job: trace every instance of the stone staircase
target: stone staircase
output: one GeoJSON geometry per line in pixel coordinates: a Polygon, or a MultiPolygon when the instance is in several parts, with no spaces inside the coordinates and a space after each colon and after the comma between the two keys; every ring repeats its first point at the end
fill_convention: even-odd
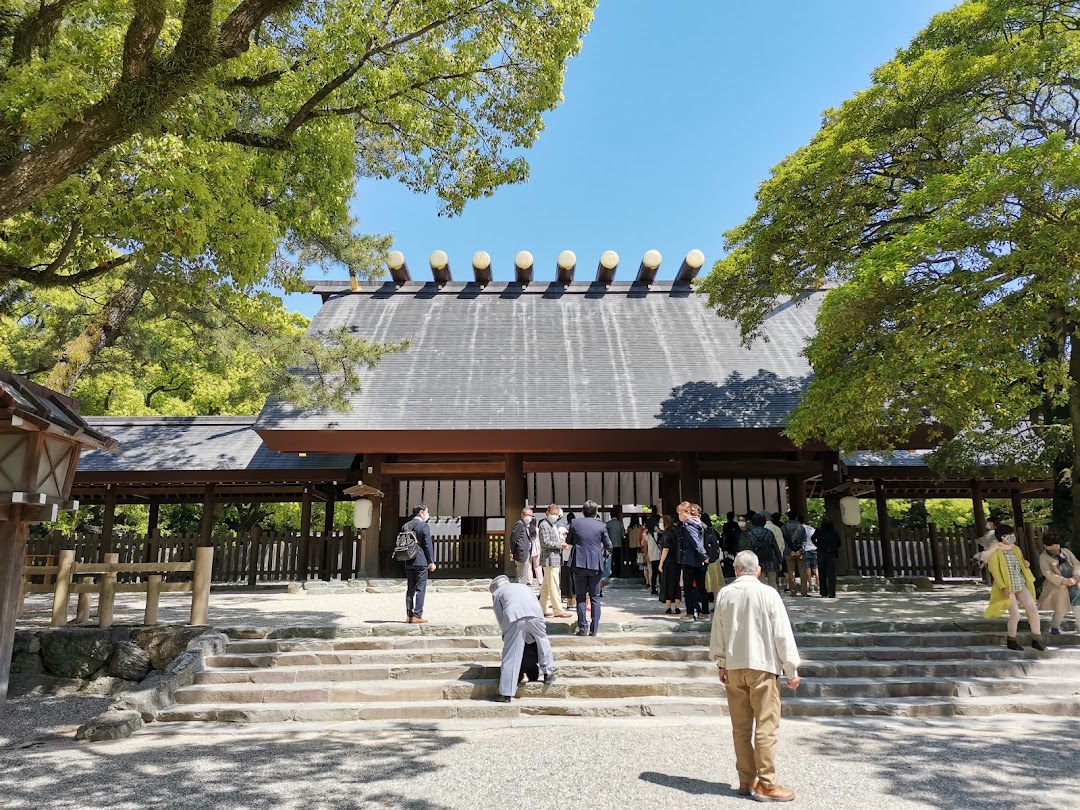
{"type": "MultiPolygon", "coordinates": [[[[708,659],[708,624],[645,620],[622,626],[603,626],[599,637],[573,637],[571,625],[549,623],[557,670],[556,684],[522,684],[512,704],[495,704],[501,645],[495,626],[387,625],[357,628],[298,628],[270,631],[233,629],[225,654],[208,658],[192,685],[177,690],[174,705],[158,712],[158,721],[275,722],[416,721],[561,716],[651,717],[723,715],[727,709],[714,666],[708,659]]],[[[784,689],[785,716],[889,715],[906,716],[990,715],[1015,712],[1080,715],[1080,636],[1072,632],[1053,639],[1053,648],[1045,653],[1006,650],[999,623],[893,623],[863,622],[797,624],[804,680],[796,696],[784,689]]]]}

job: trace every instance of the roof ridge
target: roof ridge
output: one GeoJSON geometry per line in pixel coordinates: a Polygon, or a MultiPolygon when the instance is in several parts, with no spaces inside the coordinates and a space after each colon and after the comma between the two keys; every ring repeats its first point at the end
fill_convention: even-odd
{"type": "Polygon", "coordinates": [[[229,424],[246,424],[253,425],[258,417],[254,415],[235,415],[231,416],[213,415],[172,416],[156,415],[135,415],[129,416],[110,415],[106,416],[90,416],[84,417],[89,423],[101,425],[125,425],[210,424],[216,425],[229,424]]]}

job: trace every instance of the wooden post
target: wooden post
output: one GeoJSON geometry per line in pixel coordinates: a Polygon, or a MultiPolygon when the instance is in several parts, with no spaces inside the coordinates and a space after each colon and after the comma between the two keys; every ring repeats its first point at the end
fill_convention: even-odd
{"type": "Polygon", "coordinates": [[[190,625],[203,625],[207,624],[212,569],[215,550],[211,547],[201,547],[196,549],[195,553],[190,625]]]}
{"type": "Polygon", "coordinates": [[[399,564],[391,558],[397,533],[403,521],[399,518],[400,486],[397,478],[383,476],[381,489],[385,494],[382,507],[380,532],[378,536],[372,535],[370,547],[377,552],[377,558],[373,561],[369,559],[367,572],[375,571],[380,576],[385,576],[391,573],[400,575],[399,564]]]}
{"type": "Polygon", "coordinates": [[[70,585],[74,560],[74,550],[62,550],[58,556],[58,570],[54,593],[54,599],[50,627],[61,627],[67,625],[67,620],[70,585]]]}
{"type": "Polygon", "coordinates": [[[18,598],[23,576],[29,525],[21,520],[21,509],[8,506],[6,515],[0,513],[0,712],[2,712],[6,698],[14,639],[18,598]]]}
{"type": "MultiPolygon", "coordinates": [[[[391,499],[387,484],[382,475],[382,456],[375,454],[365,454],[362,459],[362,471],[361,478],[363,482],[385,493],[386,497],[376,500],[374,504],[371,527],[362,530],[356,535],[355,560],[355,570],[365,576],[376,575],[378,570],[379,544],[383,526],[386,521],[393,522],[393,518],[386,515],[386,506],[392,500],[396,506],[397,498],[391,499]]],[[[353,536],[351,530],[347,537],[353,536]]]]}
{"type": "Polygon", "coordinates": [[[298,578],[302,583],[308,579],[310,564],[310,541],[312,494],[309,487],[304,490],[301,505],[301,519],[299,545],[298,578]]]}
{"type": "Polygon", "coordinates": [[[521,454],[512,453],[505,456],[504,510],[505,523],[504,564],[506,573],[511,576],[516,572],[510,546],[510,533],[513,527],[518,521],[525,504],[526,488],[523,466],[523,458],[521,454]]]}
{"type": "Polygon", "coordinates": [[[143,625],[150,625],[157,624],[158,620],[158,609],[161,583],[162,579],[161,575],[149,575],[147,581],[146,603],[144,613],[143,625]]]}
{"type": "MultiPolygon", "coordinates": [[[[832,521],[840,539],[840,553],[838,561],[838,575],[851,575],[857,573],[854,566],[855,558],[852,546],[854,531],[843,524],[840,504],[841,494],[825,494],[824,501],[825,511],[832,521]]],[[[825,491],[836,488],[844,482],[840,466],[840,458],[838,453],[824,454],[822,461],[822,484],[825,491]]]]}
{"type": "Polygon", "coordinates": [[[248,585],[252,587],[256,586],[258,579],[258,569],[261,556],[261,551],[260,547],[261,539],[261,528],[258,526],[254,526],[249,531],[248,585]]]}
{"type": "Polygon", "coordinates": [[[893,578],[896,574],[892,543],[892,535],[885,494],[884,485],[880,478],[874,481],[877,512],[879,524],[879,535],[882,552],[882,559],[885,578],[893,578]]]}
{"type": "MultiPolygon", "coordinates": [[[[102,575],[98,609],[98,624],[100,628],[107,629],[112,626],[113,621],[117,576],[115,572],[109,572],[102,575]]],[[[119,564],[119,554],[114,552],[103,555],[103,561],[107,564],[119,564]]]]}
{"type": "Polygon", "coordinates": [[[698,459],[696,453],[682,453],[679,457],[680,466],[679,483],[681,500],[701,505],[701,486],[698,459]]]}
{"type": "Polygon", "coordinates": [[[931,558],[933,569],[933,575],[936,583],[943,583],[943,563],[941,549],[939,543],[937,528],[935,524],[931,523],[927,526],[928,530],[931,558]]]}
{"type": "Polygon", "coordinates": [[[328,491],[324,507],[323,536],[322,540],[323,546],[323,554],[321,576],[323,580],[329,581],[333,576],[335,566],[331,563],[332,551],[333,551],[334,515],[336,503],[336,487],[331,487],[328,491]]]}
{"type": "Polygon", "coordinates": [[[358,556],[358,550],[352,524],[347,524],[344,529],[342,541],[342,569],[341,576],[342,580],[352,579],[357,574],[357,570],[360,564],[358,556]]]}
{"type": "Polygon", "coordinates": [[[1022,499],[1019,492],[1013,492],[1011,498],[1014,526],[1023,543],[1023,550],[1028,561],[1033,562],[1033,572],[1037,577],[1041,575],[1034,562],[1038,553],[1035,542],[1033,532],[1028,532],[1023,511],[1022,499]]]}
{"type": "Polygon", "coordinates": [[[660,492],[662,513],[669,515],[674,519],[677,505],[680,501],[680,482],[678,474],[669,472],[662,472],[660,479],[660,492]]]}
{"type": "Polygon", "coordinates": [[[153,554],[153,546],[158,530],[160,502],[153,498],[150,503],[149,508],[148,527],[144,547],[143,563],[155,562],[153,554]]]}
{"type": "Polygon", "coordinates": [[[801,476],[792,476],[787,479],[788,495],[788,506],[787,511],[789,515],[800,517],[805,521],[807,518],[807,503],[805,481],[801,476]]]}
{"type": "Polygon", "coordinates": [[[114,485],[107,485],[107,488],[102,519],[101,540],[103,553],[114,550],[114,539],[113,534],[117,501],[117,492],[114,485]]]}
{"type": "Polygon", "coordinates": [[[216,492],[213,484],[207,484],[204,491],[203,510],[200,523],[199,545],[203,547],[213,547],[213,530],[216,520],[216,492]]]}
{"type": "MultiPolygon", "coordinates": [[[[77,599],[77,609],[75,622],[78,624],[84,624],[89,621],[90,607],[90,592],[79,592],[77,599]]],[[[88,576],[79,578],[79,584],[89,586],[93,584],[93,577],[88,576]]]]}
{"type": "Polygon", "coordinates": [[[976,479],[972,479],[970,483],[971,493],[975,523],[977,534],[981,534],[985,532],[986,520],[986,516],[983,504],[980,482],[976,479]]]}

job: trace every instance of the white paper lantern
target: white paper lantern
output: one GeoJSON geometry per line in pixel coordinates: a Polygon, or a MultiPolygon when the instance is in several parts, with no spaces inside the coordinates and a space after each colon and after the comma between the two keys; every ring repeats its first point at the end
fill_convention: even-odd
{"type": "Polygon", "coordinates": [[[354,502],[354,527],[357,529],[366,529],[371,526],[373,517],[373,502],[367,498],[362,498],[354,502]]]}
{"type": "Polygon", "coordinates": [[[843,524],[847,526],[858,526],[861,522],[862,518],[861,513],[860,499],[853,496],[846,496],[840,499],[841,517],[843,524]]]}

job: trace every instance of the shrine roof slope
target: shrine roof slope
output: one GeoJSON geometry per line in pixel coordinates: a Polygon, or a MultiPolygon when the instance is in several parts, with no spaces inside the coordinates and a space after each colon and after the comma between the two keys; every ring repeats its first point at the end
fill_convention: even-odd
{"type": "Polygon", "coordinates": [[[538,284],[493,283],[483,287],[473,283],[364,285],[355,293],[329,282],[318,286],[326,301],[310,325],[309,333],[344,328],[354,337],[377,341],[410,340],[409,349],[383,358],[375,369],[362,371],[363,390],[350,398],[351,409],[343,412],[306,412],[278,399],[267,403],[255,427],[264,434],[292,431],[643,430],[658,428],[781,428],[809,383],[812,371],[802,351],[815,330],[815,319],[825,292],[808,293],[798,303],[780,303],[764,322],[764,339],[742,347],[738,325],[720,317],[686,284],[538,284]]]}
{"type": "Polygon", "coordinates": [[[87,421],[93,428],[116,438],[123,450],[119,455],[98,451],[83,452],[79,462],[79,473],[102,472],[230,471],[266,470],[349,469],[354,455],[310,454],[306,456],[277,452],[265,446],[254,428],[255,416],[139,417],[112,417],[87,417],[87,421]]]}

